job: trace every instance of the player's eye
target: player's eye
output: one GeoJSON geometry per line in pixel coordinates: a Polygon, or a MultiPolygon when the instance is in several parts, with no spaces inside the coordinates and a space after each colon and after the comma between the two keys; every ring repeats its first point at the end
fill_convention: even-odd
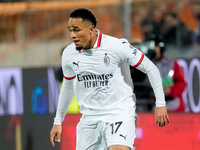
{"type": "Polygon", "coordinates": [[[74,32],[79,32],[81,30],[79,29],[74,29],[74,32]]]}

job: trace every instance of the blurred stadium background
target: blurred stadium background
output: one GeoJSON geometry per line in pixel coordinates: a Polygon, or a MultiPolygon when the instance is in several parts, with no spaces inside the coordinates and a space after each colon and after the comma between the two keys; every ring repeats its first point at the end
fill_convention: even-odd
{"type": "Polygon", "coordinates": [[[67,22],[71,11],[76,8],[81,7],[86,7],[92,9],[98,20],[97,27],[102,33],[118,37],[119,38],[125,37],[132,43],[142,42],[145,37],[141,30],[141,22],[146,18],[153,22],[158,23],[162,20],[162,16],[168,12],[174,12],[178,17],[178,23],[176,32],[175,43],[167,45],[166,55],[171,58],[175,58],[183,68],[188,87],[183,94],[186,107],[185,113],[170,113],[171,120],[171,124],[165,128],[159,129],[154,124],[154,118],[153,113],[146,110],[142,101],[138,100],[138,122],[137,137],[135,143],[137,150],[155,150],[159,149],[166,150],[199,150],[200,148],[200,85],[200,47],[199,43],[191,43],[185,46],[182,40],[183,32],[181,31],[180,22],[184,24],[193,32],[196,30],[198,21],[194,18],[191,8],[193,0],[0,0],[0,136],[0,150],[75,150],[75,126],[80,117],[80,114],[68,114],[64,124],[62,137],[63,141],[54,148],[50,145],[49,138],[49,133],[51,129],[56,109],[59,92],[60,83],[56,78],[55,71],[61,66],[61,52],[63,48],[68,45],[71,41],[67,28],[67,22]]]}

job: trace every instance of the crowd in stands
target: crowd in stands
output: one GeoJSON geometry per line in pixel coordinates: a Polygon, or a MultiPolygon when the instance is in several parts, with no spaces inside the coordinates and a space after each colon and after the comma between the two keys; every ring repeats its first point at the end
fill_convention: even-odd
{"type": "Polygon", "coordinates": [[[149,38],[149,36],[153,34],[162,36],[164,41],[166,45],[166,55],[167,55],[174,58],[187,58],[200,57],[200,54],[198,48],[199,48],[200,40],[200,0],[195,0],[190,4],[193,17],[195,18],[197,22],[196,29],[194,30],[192,29],[188,26],[184,24],[180,18],[178,13],[176,12],[165,12],[159,22],[154,21],[151,17],[148,16],[143,19],[140,23],[140,29],[143,35],[143,39],[144,41],[149,38]]]}
{"type": "MultiPolygon", "coordinates": [[[[182,69],[177,62],[176,58],[183,57],[188,59],[196,57],[200,59],[200,0],[194,0],[191,4],[191,9],[193,17],[197,20],[196,30],[193,30],[182,22],[179,16],[176,12],[165,12],[159,22],[155,21],[148,16],[143,19],[140,24],[140,29],[143,35],[143,41],[140,43],[132,43],[147,55],[156,65],[160,71],[163,82],[164,89],[167,109],[171,112],[185,112],[185,105],[183,100],[182,95],[187,86],[182,69]]],[[[132,75],[133,81],[135,85],[135,92],[138,97],[139,108],[138,111],[152,111],[154,108],[154,101],[152,101],[153,97],[151,87],[147,85],[149,85],[145,75],[136,69],[132,69],[132,75]]]]}

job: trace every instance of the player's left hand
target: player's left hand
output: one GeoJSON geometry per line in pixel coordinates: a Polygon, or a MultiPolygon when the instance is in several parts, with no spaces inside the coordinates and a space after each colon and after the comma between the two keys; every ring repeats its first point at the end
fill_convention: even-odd
{"type": "Polygon", "coordinates": [[[167,123],[170,124],[170,121],[168,116],[166,107],[164,106],[162,107],[156,107],[155,112],[155,124],[158,124],[159,127],[162,127],[166,125],[167,123]]]}

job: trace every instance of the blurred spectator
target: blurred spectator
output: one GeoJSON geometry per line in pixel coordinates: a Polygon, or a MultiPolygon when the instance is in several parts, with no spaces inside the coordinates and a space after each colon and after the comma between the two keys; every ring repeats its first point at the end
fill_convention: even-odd
{"type": "Polygon", "coordinates": [[[198,22],[197,25],[196,29],[193,35],[192,39],[194,43],[199,43],[200,45],[200,0],[195,0],[192,4],[192,10],[191,8],[193,16],[197,19],[198,22]]]}
{"type": "Polygon", "coordinates": [[[184,77],[184,75],[182,69],[178,64],[176,60],[168,59],[164,54],[165,48],[165,44],[161,36],[152,35],[150,38],[136,46],[154,62],[160,71],[161,76],[162,78],[166,102],[166,106],[169,112],[170,111],[185,111],[185,105],[182,96],[182,94],[186,87],[186,83],[184,77]]]}
{"type": "Polygon", "coordinates": [[[183,24],[179,18],[176,13],[170,12],[168,12],[163,15],[163,16],[160,23],[160,32],[167,45],[182,46],[182,47],[189,46],[192,44],[192,37],[193,31],[188,27],[184,24],[183,24]]]}
{"type": "Polygon", "coordinates": [[[148,39],[150,35],[154,34],[158,35],[159,33],[159,25],[154,21],[148,17],[146,17],[141,21],[140,25],[140,29],[142,33],[143,37],[143,41],[144,40],[148,39]]]}
{"type": "Polygon", "coordinates": [[[192,40],[193,44],[190,50],[187,55],[187,57],[191,59],[195,57],[196,58],[200,58],[200,49],[199,51],[200,47],[200,0],[194,0],[192,1],[191,10],[194,17],[195,18],[197,19],[197,23],[196,28],[192,36],[192,40]]]}

